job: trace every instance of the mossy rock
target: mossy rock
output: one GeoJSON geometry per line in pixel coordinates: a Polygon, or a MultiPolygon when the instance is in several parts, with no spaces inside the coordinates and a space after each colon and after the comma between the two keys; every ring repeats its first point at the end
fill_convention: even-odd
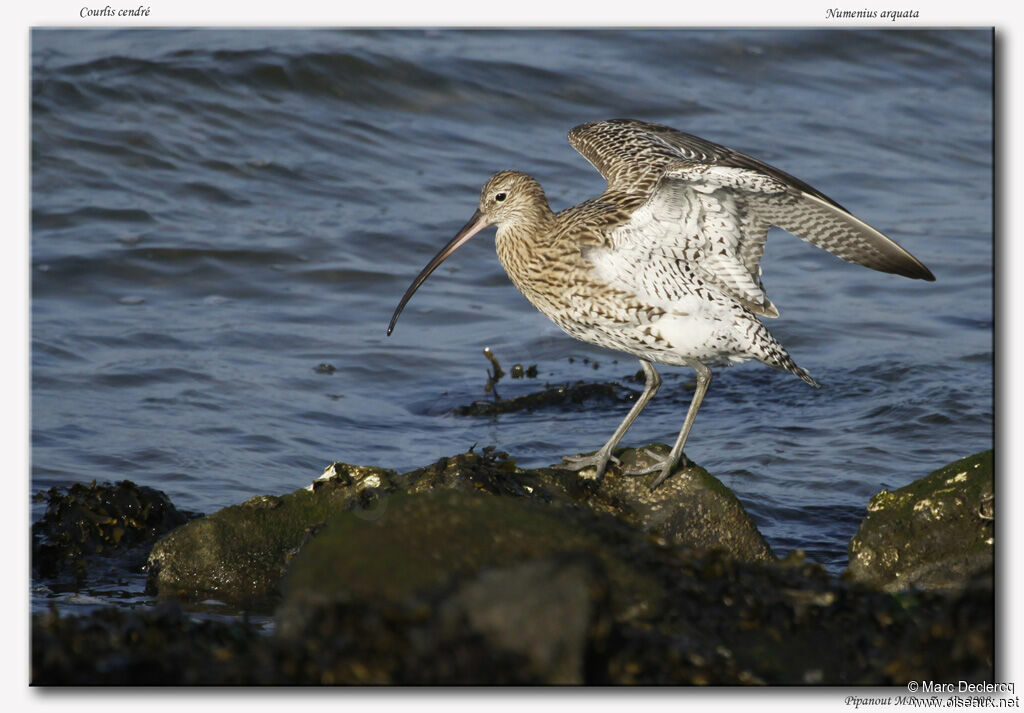
{"type": "Polygon", "coordinates": [[[990,579],[993,567],[994,532],[993,451],[988,450],[957,461],[895,491],[884,490],[874,496],[868,506],[868,514],[849,546],[850,563],[844,574],[845,580],[888,591],[897,591],[913,587],[931,590],[959,590],[978,579],[990,579]]]}
{"type": "MultiPolygon", "coordinates": [[[[842,585],[820,567],[794,556],[782,562],[735,556],[745,549],[722,539],[692,545],[671,535],[674,521],[706,530],[716,508],[735,507],[735,528],[745,514],[724,485],[692,464],[651,494],[648,476],[624,476],[615,468],[595,490],[578,474],[550,469],[522,470],[500,453],[465,453],[403,475],[377,468],[333,464],[311,488],[280,497],[258,497],[186,525],[166,536],[152,551],[153,582],[162,593],[235,602],[251,610],[259,601],[278,605],[274,633],[258,632],[246,622],[196,620],[166,606],[135,611],[109,610],[82,617],[35,616],[33,620],[32,681],[38,684],[356,684],[825,685],[902,685],[911,680],[991,680],[994,654],[991,589],[979,575],[991,570],[991,452],[961,460],[902,490],[877,495],[860,541],[880,552],[892,541],[902,542],[898,564],[906,564],[912,543],[920,540],[948,559],[919,560],[913,584],[955,570],[955,561],[983,564],[960,572],[972,584],[961,591],[880,591],[842,585]],[[979,553],[966,545],[985,533],[989,529],[979,553]]],[[[647,455],[626,449],[617,454],[627,469],[647,455]]]]}
{"type": "Polygon", "coordinates": [[[656,475],[631,476],[618,473],[649,466],[656,455],[664,457],[670,449],[666,444],[653,444],[644,448],[615,451],[621,464],[605,477],[587,505],[595,510],[609,513],[647,532],[659,535],[666,543],[676,547],[698,550],[721,549],[734,559],[752,562],[769,562],[775,559],[772,550],[734,493],[720,481],[699,465],[689,462],[681,466],[652,493],[648,485],[656,475]]]}
{"type": "MultiPolygon", "coordinates": [[[[556,522],[550,531],[561,533],[567,525],[559,520],[569,516],[576,527],[585,516],[596,522],[614,522],[621,536],[645,543],[651,536],[667,546],[695,550],[720,549],[730,557],[746,561],[771,561],[772,552],[735,496],[722,483],[697,466],[687,465],[651,494],[648,477],[608,475],[600,486],[576,473],[554,469],[521,469],[504,453],[488,450],[459,454],[401,475],[381,468],[334,463],[311,487],[284,496],[259,496],[191,522],[160,540],[150,553],[150,591],[187,600],[214,599],[242,607],[260,609],[276,605],[280,595],[279,583],[292,557],[341,512],[353,511],[352,518],[361,522],[383,517],[399,495],[450,491],[493,498],[491,507],[508,515],[521,505],[508,505],[504,500],[531,502],[546,514],[534,516],[537,528],[545,517],[556,522]]],[[[618,454],[626,466],[638,465],[648,454],[623,448],[618,454]]],[[[467,538],[458,545],[474,550],[480,545],[467,538]]],[[[651,450],[667,449],[665,445],[654,445],[651,450]]]]}
{"type": "Polygon", "coordinates": [[[365,517],[371,517],[379,495],[393,488],[394,471],[371,467],[334,464],[324,473],[330,477],[315,482],[313,486],[281,496],[257,496],[243,503],[194,520],[170,533],[156,543],[149,556],[149,588],[157,594],[189,600],[213,599],[246,607],[276,603],[279,583],[290,559],[316,531],[340,512],[358,508],[365,517]]]}
{"type": "Polygon", "coordinates": [[[354,512],[341,514],[305,545],[290,566],[285,586],[286,604],[308,598],[401,601],[481,571],[555,557],[575,555],[594,557],[612,582],[618,611],[640,606],[649,611],[658,606],[662,591],[652,578],[634,563],[636,551],[649,549],[652,545],[616,521],[568,506],[547,505],[523,498],[501,498],[449,489],[423,493],[390,495],[380,504],[381,516],[371,521],[354,512]]]}

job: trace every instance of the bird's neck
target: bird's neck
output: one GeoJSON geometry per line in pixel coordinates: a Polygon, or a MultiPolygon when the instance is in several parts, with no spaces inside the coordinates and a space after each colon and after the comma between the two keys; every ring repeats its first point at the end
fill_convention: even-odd
{"type": "Polygon", "coordinates": [[[546,202],[527,219],[510,220],[500,225],[497,230],[495,244],[497,255],[513,283],[535,306],[542,307],[538,302],[543,297],[535,287],[534,283],[537,276],[544,272],[545,265],[550,261],[549,246],[556,227],[556,219],[546,202]]]}
{"type": "Polygon", "coordinates": [[[543,241],[555,225],[555,217],[546,200],[540,200],[522,209],[508,220],[500,224],[497,229],[497,241],[522,246],[531,246],[543,241]]]}

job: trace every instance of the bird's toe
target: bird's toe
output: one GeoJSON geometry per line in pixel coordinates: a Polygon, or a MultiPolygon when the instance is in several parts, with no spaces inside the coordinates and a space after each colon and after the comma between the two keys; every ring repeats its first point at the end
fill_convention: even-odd
{"type": "Polygon", "coordinates": [[[673,464],[666,463],[658,476],[651,484],[649,488],[650,492],[654,492],[660,484],[661,485],[674,471],[673,464]]]}
{"type": "Polygon", "coordinates": [[[591,468],[595,469],[594,474],[588,474],[588,478],[597,479],[602,478],[607,468],[608,462],[613,462],[617,465],[620,465],[620,460],[613,455],[604,454],[599,451],[591,455],[563,456],[563,463],[555,466],[558,469],[581,472],[591,468]]]}
{"type": "Polygon", "coordinates": [[[626,470],[623,472],[628,475],[642,475],[651,473],[662,469],[669,458],[649,449],[646,448],[638,453],[652,460],[650,464],[626,470]]]}
{"type": "Polygon", "coordinates": [[[644,475],[657,472],[657,476],[651,484],[649,488],[652,492],[674,473],[685,468],[690,464],[684,454],[675,460],[670,456],[662,456],[648,449],[644,449],[643,454],[653,459],[649,465],[623,471],[628,475],[644,475]]]}

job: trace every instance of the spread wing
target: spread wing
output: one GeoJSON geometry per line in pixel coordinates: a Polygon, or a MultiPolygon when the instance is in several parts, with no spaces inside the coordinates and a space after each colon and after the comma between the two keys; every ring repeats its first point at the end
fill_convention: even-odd
{"type": "Polygon", "coordinates": [[[660,179],[645,202],[631,214],[629,220],[607,232],[609,242],[606,248],[608,255],[601,255],[605,279],[624,282],[650,299],[673,302],[684,292],[705,283],[718,288],[755,313],[771,317],[778,316],[778,311],[765,295],[760,278],[760,264],[770,223],[752,210],[742,194],[719,185],[716,180],[687,175],[688,169],[708,167],[698,165],[672,169],[660,179]],[[619,265],[618,274],[613,276],[607,269],[612,265],[619,265]]]}
{"type": "Polygon", "coordinates": [[[621,276],[644,290],[675,275],[695,274],[720,288],[757,313],[775,317],[779,313],[765,295],[760,280],[760,264],[769,227],[777,226],[849,262],[917,279],[934,280],[932,273],[906,250],[806,183],[756,159],[708,141],[660,125],[630,120],[616,120],[579,125],[569,132],[569,141],[608,180],[607,194],[639,194],[648,197],[626,222],[610,232],[610,250],[635,252],[627,263],[641,265],[636,274],[621,276]]]}

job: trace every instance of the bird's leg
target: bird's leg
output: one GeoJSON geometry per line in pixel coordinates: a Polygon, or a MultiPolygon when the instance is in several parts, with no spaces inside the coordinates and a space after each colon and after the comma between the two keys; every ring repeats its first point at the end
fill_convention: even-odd
{"type": "Polygon", "coordinates": [[[614,460],[618,465],[618,460],[611,454],[642,410],[654,396],[662,383],[660,376],[649,361],[641,359],[640,363],[645,374],[645,389],[637,401],[617,428],[607,443],[594,454],[587,456],[575,456],[563,458],[564,463],[557,467],[561,469],[579,471],[591,466],[596,466],[595,479],[600,479],[603,475],[610,460],[614,460]]]}
{"type": "Polygon", "coordinates": [[[667,479],[683,456],[683,448],[696,417],[697,412],[710,384],[712,377],[712,372],[708,367],[696,360],[689,363],[697,372],[697,380],[696,389],[679,435],[669,454],[664,459],[659,459],[649,467],[626,472],[631,475],[649,473],[660,470],[659,474],[650,486],[651,491],[655,490],[659,485],[667,479]]]}

